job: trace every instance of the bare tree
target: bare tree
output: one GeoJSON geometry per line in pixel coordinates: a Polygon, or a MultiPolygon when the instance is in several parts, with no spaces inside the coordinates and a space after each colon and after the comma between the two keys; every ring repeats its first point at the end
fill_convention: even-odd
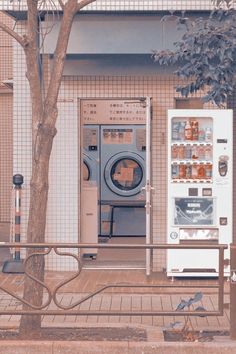
{"type": "MultiPolygon", "coordinates": [[[[55,127],[58,115],[57,100],[62,79],[63,70],[67,49],[70,34],[74,17],[81,9],[96,0],[58,0],[62,12],[60,28],[53,60],[54,62],[50,80],[46,93],[42,95],[42,80],[39,65],[40,49],[38,40],[39,30],[39,12],[46,3],[46,0],[27,0],[27,20],[26,31],[24,35],[20,35],[17,31],[0,22],[0,28],[14,38],[22,47],[25,53],[27,69],[26,76],[28,80],[30,89],[32,113],[32,142],[33,146],[32,153],[32,173],[30,185],[30,200],[29,215],[27,233],[27,242],[37,243],[41,243],[45,242],[45,235],[46,215],[48,195],[49,162],[52,148],[53,140],[56,134],[56,129],[55,127]]],[[[42,306],[43,290],[42,286],[29,278],[25,276],[24,291],[24,299],[35,306],[42,306]]],[[[39,280],[43,281],[44,277],[44,256],[31,257],[31,259],[27,266],[30,273],[39,280]]],[[[41,315],[29,315],[27,316],[22,316],[20,327],[21,332],[25,332],[35,330],[39,330],[41,326],[41,315]]]]}

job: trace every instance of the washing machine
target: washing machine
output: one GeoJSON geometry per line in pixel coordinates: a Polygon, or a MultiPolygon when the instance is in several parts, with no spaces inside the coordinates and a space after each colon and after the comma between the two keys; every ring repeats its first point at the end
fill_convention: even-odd
{"type": "Polygon", "coordinates": [[[99,162],[100,146],[99,125],[84,125],[83,128],[83,181],[89,181],[94,184],[96,184],[99,188],[100,182],[100,177],[99,162]]]}
{"type": "Polygon", "coordinates": [[[141,236],[145,235],[145,194],[143,188],[146,183],[145,164],[146,148],[146,144],[145,140],[146,134],[144,125],[105,125],[100,127],[101,155],[101,173],[100,177],[101,189],[101,234],[112,236],[141,236]]]}

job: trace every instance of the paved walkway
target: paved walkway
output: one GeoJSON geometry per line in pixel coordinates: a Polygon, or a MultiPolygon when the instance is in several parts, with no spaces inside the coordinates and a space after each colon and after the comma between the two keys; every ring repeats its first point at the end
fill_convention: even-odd
{"type": "MultiPolygon", "coordinates": [[[[60,303],[64,305],[70,305],[85,297],[91,292],[109,283],[113,283],[131,284],[129,288],[111,288],[87,300],[75,308],[79,310],[98,311],[155,311],[174,311],[182,299],[188,300],[195,293],[201,291],[203,294],[202,302],[196,303],[196,306],[203,306],[207,311],[217,310],[218,306],[218,297],[215,289],[202,288],[202,286],[211,285],[215,284],[216,280],[202,279],[193,279],[177,280],[173,282],[166,278],[164,274],[155,274],[151,277],[147,278],[143,270],[132,271],[106,270],[108,271],[94,270],[83,270],[78,278],[69,284],[65,285],[59,293],[57,298],[60,303]],[[161,285],[178,286],[175,288],[145,288],[141,285],[161,285]],[[195,288],[181,288],[182,285],[187,285],[198,286],[195,288]],[[132,284],[139,283],[141,288],[132,288],[132,284]]],[[[168,328],[170,324],[176,321],[183,323],[185,317],[168,316],[126,316],[122,315],[116,316],[99,316],[89,315],[77,316],[71,315],[61,316],[44,316],[43,321],[43,326],[77,326],[90,325],[94,326],[107,325],[141,325],[168,328]]],[[[229,330],[229,285],[226,281],[225,288],[224,304],[225,302],[224,316],[220,316],[196,317],[192,318],[192,323],[195,329],[200,329],[229,330]]],[[[4,287],[22,296],[23,284],[23,275],[0,274],[0,286],[4,287]]],[[[0,290],[0,310],[9,309],[21,309],[21,305],[19,301],[0,290]]],[[[52,289],[63,279],[67,278],[72,274],[66,272],[62,273],[48,272],[46,275],[46,282],[52,289]]],[[[20,316],[14,315],[0,315],[0,327],[15,327],[19,326],[20,316]]],[[[50,304],[49,309],[55,309],[55,304],[50,304]]]]}

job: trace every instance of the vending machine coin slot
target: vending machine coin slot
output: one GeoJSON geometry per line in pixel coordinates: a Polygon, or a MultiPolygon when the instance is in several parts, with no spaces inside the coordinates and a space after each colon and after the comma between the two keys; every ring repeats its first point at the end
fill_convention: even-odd
{"type": "Polygon", "coordinates": [[[188,191],[188,196],[198,196],[198,188],[189,188],[188,191]]]}
{"type": "Polygon", "coordinates": [[[202,196],[212,196],[212,188],[203,188],[202,191],[202,196]]]}
{"type": "Polygon", "coordinates": [[[220,225],[224,226],[227,225],[228,221],[227,223],[227,217],[221,217],[219,218],[220,224],[220,225]]]}

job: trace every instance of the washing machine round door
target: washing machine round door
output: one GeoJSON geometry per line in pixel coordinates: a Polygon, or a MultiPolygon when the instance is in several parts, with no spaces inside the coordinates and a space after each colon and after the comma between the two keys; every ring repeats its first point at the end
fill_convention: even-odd
{"type": "Polygon", "coordinates": [[[122,196],[132,196],[141,192],[141,188],[145,186],[145,173],[144,162],[143,158],[138,155],[134,153],[119,153],[111,158],[106,165],[104,174],[106,183],[110,189],[112,191],[116,194],[122,196]]]}
{"type": "Polygon", "coordinates": [[[82,170],[83,176],[83,181],[89,181],[90,179],[90,170],[88,165],[86,161],[84,159],[83,164],[83,172],[82,170]]]}

